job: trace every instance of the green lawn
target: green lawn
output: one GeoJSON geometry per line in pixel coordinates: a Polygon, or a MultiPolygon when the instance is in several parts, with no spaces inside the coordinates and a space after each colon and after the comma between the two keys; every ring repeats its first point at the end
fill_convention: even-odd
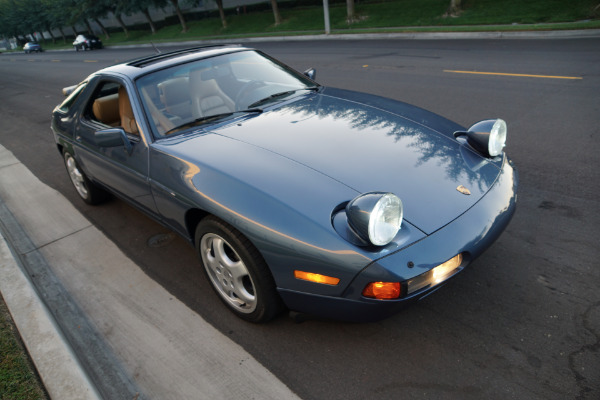
{"type": "MultiPolygon", "coordinates": [[[[600,28],[600,9],[594,9],[600,4],[599,0],[463,0],[463,12],[457,17],[443,17],[450,0],[403,0],[375,1],[364,0],[356,2],[357,21],[350,24],[346,21],[346,7],[344,2],[337,2],[330,6],[331,33],[429,31],[493,31],[579,29],[600,28]]],[[[198,19],[188,16],[188,32],[182,33],[180,24],[161,27],[155,35],[151,34],[149,28],[143,25],[129,29],[129,38],[117,28],[110,32],[110,39],[102,38],[105,45],[111,45],[193,40],[249,37],[254,36],[320,34],[324,31],[323,9],[321,5],[298,7],[284,7],[284,2],[280,0],[283,21],[279,26],[274,25],[273,13],[270,9],[237,15],[235,10],[226,10],[228,28],[223,28],[218,17],[198,19]]],[[[70,47],[70,38],[66,45],[59,39],[56,44],[46,41],[43,45],[46,49],[70,47]]]]}

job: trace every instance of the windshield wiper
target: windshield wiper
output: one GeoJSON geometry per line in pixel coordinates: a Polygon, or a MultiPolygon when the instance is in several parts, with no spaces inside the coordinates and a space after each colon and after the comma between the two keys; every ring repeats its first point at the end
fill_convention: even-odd
{"type": "Polygon", "coordinates": [[[165,135],[169,135],[175,132],[191,127],[199,125],[212,121],[228,117],[238,113],[261,113],[264,111],[259,108],[247,108],[249,109],[233,112],[229,112],[217,114],[201,117],[178,126],[166,132],[165,135]]]}
{"type": "Polygon", "coordinates": [[[293,94],[298,91],[303,90],[309,90],[318,91],[320,87],[316,86],[309,86],[311,87],[302,88],[286,91],[275,93],[268,96],[249,105],[248,107],[251,109],[274,99],[275,99],[287,96],[293,94]]]}

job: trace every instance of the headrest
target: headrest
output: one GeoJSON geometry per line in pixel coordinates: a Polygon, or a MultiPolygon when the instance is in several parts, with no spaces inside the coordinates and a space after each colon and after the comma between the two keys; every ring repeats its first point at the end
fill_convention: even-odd
{"type": "Polygon", "coordinates": [[[119,107],[118,100],[118,94],[111,95],[99,98],[96,99],[93,104],[93,113],[96,119],[101,122],[105,124],[110,125],[120,121],[119,107]]]}
{"type": "Polygon", "coordinates": [[[162,82],[158,85],[159,91],[161,95],[161,99],[165,105],[177,104],[185,101],[189,101],[189,81],[187,77],[181,77],[162,82]]]}

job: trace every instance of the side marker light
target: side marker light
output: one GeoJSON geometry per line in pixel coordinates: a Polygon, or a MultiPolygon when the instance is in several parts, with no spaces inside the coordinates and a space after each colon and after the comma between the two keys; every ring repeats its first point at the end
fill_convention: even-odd
{"type": "Polygon", "coordinates": [[[328,276],[315,273],[311,273],[303,271],[295,270],[294,273],[295,278],[308,281],[322,284],[333,285],[335,286],[339,283],[340,279],[338,278],[328,276]]]}

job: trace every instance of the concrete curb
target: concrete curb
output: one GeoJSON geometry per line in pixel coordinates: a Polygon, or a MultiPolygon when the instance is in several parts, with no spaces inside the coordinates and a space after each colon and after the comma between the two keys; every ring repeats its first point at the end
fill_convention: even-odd
{"type": "Polygon", "coordinates": [[[32,283],[22,269],[5,239],[0,231],[0,290],[20,334],[50,397],[56,399],[82,399],[97,400],[101,398],[83,370],[72,349],[57,326],[53,317],[38,295],[32,283]]]}

